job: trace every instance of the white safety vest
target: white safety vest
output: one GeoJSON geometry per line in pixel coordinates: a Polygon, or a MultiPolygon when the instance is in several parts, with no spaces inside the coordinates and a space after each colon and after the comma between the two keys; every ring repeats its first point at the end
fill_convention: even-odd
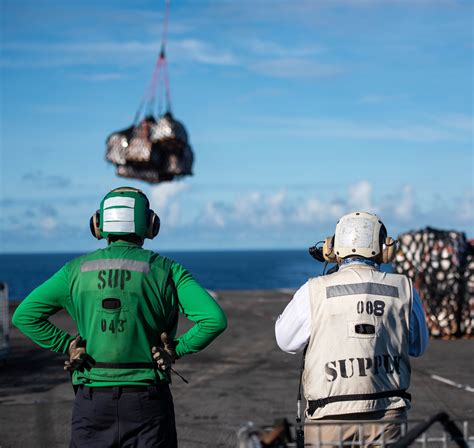
{"type": "Polygon", "coordinates": [[[409,327],[412,302],[412,284],[406,276],[381,272],[368,265],[358,263],[346,266],[338,272],[330,275],[314,278],[309,281],[311,313],[311,333],[306,354],[303,384],[308,405],[306,410],[307,418],[316,419],[327,416],[409,407],[409,399],[402,397],[410,382],[409,345],[409,327]]]}

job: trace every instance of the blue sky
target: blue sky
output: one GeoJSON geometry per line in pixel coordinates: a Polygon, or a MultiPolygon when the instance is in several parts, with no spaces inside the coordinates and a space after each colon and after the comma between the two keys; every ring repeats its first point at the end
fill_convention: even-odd
{"type": "Polygon", "coordinates": [[[157,186],[116,177],[113,166],[104,161],[105,139],[111,132],[130,125],[149,80],[160,46],[164,0],[94,1],[66,2],[57,0],[1,1],[0,202],[1,252],[85,251],[101,246],[89,234],[88,219],[109,189],[126,184],[144,189],[162,220],[162,234],[146,246],[155,249],[303,248],[332,233],[337,217],[355,209],[378,212],[392,234],[429,225],[460,230],[474,238],[473,139],[473,2],[469,0],[305,0],[171,1],[168,53],[173,112],[186,125],[195,154],[194,176],[157,186]]]}

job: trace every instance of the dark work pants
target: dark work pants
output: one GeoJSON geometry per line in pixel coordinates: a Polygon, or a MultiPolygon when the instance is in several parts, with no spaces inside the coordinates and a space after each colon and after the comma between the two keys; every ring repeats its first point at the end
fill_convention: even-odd
{"type": "Polygon", "coordinates": [[[75,400],[72,417],[71,438],[70,448],[126,448],[147,448],[151,447],[164,448],[177,448],[177,441],[173,401],[168,385],[152,386],[143,392],[128,392],[118,386],[107,392],[101,392],[85,387],[78,389],[75,400]]]}

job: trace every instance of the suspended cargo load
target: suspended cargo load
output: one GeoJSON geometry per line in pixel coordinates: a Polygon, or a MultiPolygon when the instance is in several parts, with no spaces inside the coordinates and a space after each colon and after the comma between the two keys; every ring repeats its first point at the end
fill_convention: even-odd
{"type": "Polygon", "coordinates": [[[474,332],[474,316],[471,308],[474,304],[474,289],[470,289],[470,285],[474,285],[474,266],[471,266],[472,252],[472,247],[467,241],[464,233],[453,231],[439,230],[428,227],[424,229],[405,233],[398,237],[400,246],[393,264],[395,271],[409,276],[421,297],[428,320],[428,325],[431,336],[447,338],[465,336],[472,336],[474,332]]]}
{"type": "Polygon", "coordinates": [[[188,138],[187,132],[183,124],[174,118],[171,112],[171,101],[170,88],[165,53],[167,26],[169,11],[169,1],[166,1],[161,51],[148,88],[135,116],[134,124],[127,128],[113,133],[106,139],[106,160],[116,165],[116,172],[118,176],[138,179],[153,183],[172,180],[177,177],[192,175],[192,168],[194,157],[188,138]],[[166,96],[166,112],[162,113],[161,99],[163,90],[166,96]],[[154,113],[156,93],[160,94],[158,104],[158,113],[154,113]],[[148,112],[143,115],[144,109],[148,112]]]}
{"type": "Polygon", "coordinates": [[[162,173],[164,172],[158,173],[158,170],[151,169],[141,166],[138,164],[129,164],[117,167],[117,175],[123,177],[132,178],[136,179],[143,180],[150,183],[158,183],[164,181],[171,181],[174,176],[170,174],[162,173]]]}
{"type": "Polygon", "coordinates": [[[126,162],[142,163],[148,165],[153,164],[152,149],[153,144],[150,139],[150,126],[156,122],[153,117],[147,117],[136,126],[133,131],[126,151],[126,162]]]}
{"type": "Polygon", "coordinates": [[[107,138],[106,143],[107,147],[106,154],[106,159],[112,163],[116,165],[125,165],[126,161],[126,154],[130,139],[134,130],[134,126],[113,133],[107,138]]]}
{"type": "Polygon", "coordinates": [[[178,176],[192,175],[193,153],[187,139],[187,133],[184,127],[179,121],[175,120],[170,112],[166,112],[162,117],[157,120],[153,117],[148,117],[141,121],[137,126],[113,133],[107,138],[107,146],[106,159],[117,166],[117,176],[128,177],[144,180],[151,183],[157,183],[163,181],[169,181],[178,176]]]}
{"type": "Polygon", "coordinates": [[[168,146],[171,148],[184,146],[188,144],[188,136],[185,128],[180,122],[175,120],[170,112],[166,112],[158,121],[158,122],[151,127],[151,133],[150,137],[153,142],[160,142],[164,145],[168,146]]]}

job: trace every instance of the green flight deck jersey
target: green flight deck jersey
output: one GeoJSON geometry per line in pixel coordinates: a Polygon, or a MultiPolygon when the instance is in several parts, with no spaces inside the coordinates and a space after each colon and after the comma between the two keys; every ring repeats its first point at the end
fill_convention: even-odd
{"type": "Polygon", "coordinates": [[[202,350],[227,327],[226,318],[221,308],[181,265],[167,258],[129,242],[117,241],[111,243],[105,248],[77,258],[69,262],[48,280],[33,291],[21,302],[13,316],[12,323],[39,345],[53,351],[66,353],[73,337],[50,322],[49,317],[64,307],[76,323],[78,333],[86,342],[86,352],[92,359],[92,367],[73,373],[73,384],[94,387],[128,385],[146,385],[170,381],[168,374],[157,368],[153,361],[151,347],[161,345],[160,334],[165,332],[175,340],[177,358],[202,350]],[[179,311],[196,323],[191,329],[178,337],[176,335],[179,311]]]}

